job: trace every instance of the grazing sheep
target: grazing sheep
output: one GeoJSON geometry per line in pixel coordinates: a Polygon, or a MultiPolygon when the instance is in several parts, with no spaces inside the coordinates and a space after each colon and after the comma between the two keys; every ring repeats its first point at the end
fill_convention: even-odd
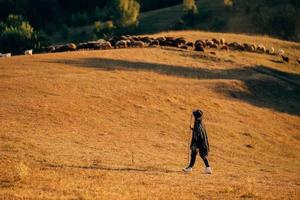
{"type": "Polygon", "coordinates": [[[213,43],[219,45],[220,43],[220,41],[214,38],[212,40],[213,43]]]}
{"type": "Polygon", "coordinates": [[[195,49],[193,50],[198,51],[204,52],[205,51],[203,47],[201,46],[195,46],[195,49]]]}
{"type": "Polygon", "coordinates": [[[161,41],[159,42],[164,41],[167,39],[164,37],[158,37],[156,40],[161,41]]]}
{"type": "Polygon", "coordinates": [[[179,47],[182,49],[188,49],[188,46],[186,45],[184,45],[179,47]]]}
{"type": "Polygon", "coordinates": [[[66,45],[69,52],[70,51],[74,51],[78,48],[77,47],[74,43],[70,43],[66,45]]]}
{"type": "Polygon", "coordinates": [[[145,43],[150,43],[151,42],[151,38],[149,37],[144,37],[140,38],[141,41],[145,43]]]}
{"type": "Polygon", "coordinates": [[[79,50],[84,49],[88,49],[87,46],[88,48],[88,43],[86,42],[82,42],[84,43],[78,43],[77,46],[78,51],[79,50]]]}
{"type": "Polygon", "coordinates": [[[257,50],[257,45],[256,44],[252,44],[251,46],[252,48],[252,52],[255,52],[256,48],[257,50]]]}
{"type": "Polygon", "coordinates": [[[225,45],[221,47],[220,50],[223,50],[228,51],[229,50],[228,46],[225,45]]]}
{"type": "Polygon", "coordinates": [[[202,40],[198,40],[195,42],[195,46],[200,45],[204,48],[206,47],[206,43],[202,40]]]}
{"type": "Polygon", "coordinates": [[[194,50],[197,51],[199,51],[204,52],[204,48],[202,43],[200,41],[196,41],[194,50]]]}
{"type": "Polygon", "coordinates": [[[270,50],[270,54],[273,55],[274,55],[275,51],[274,47],[271,47],[270,50]]]}
{"type": "Polygon", "coordinates": [[[61,52],[70,51],[74,51],[78,48],[77,47],[74,43],[68,43],[70,44],[63,45],[59,45],[55,46],[55,48],[54,52],[61,52]]]}
{"type": "Polygon", "coordinates": [[[131,47],[137,47],[141,48],[145,47],[145,43],[141,41],[135,41],[131,43],[131,47]]]}
{"type": "Polygon", "coordinates": [[[128,37],[126,36],[122,36],[118,39],[123,40],[128,40],[128,37]]]}
{"type": "Polygon", "coordinates": [[[8,58],[6,57],[11,57],[11,53],[7,53],[3,54],[0,53],[0,57],[5,57],[8,58]]]}
{"type": "Polygon", "coordinates": [[[207,40],[205,43],[207,47],[210,47],[214,45],[214,42],[212,41],[207,40]]]}
{"type": "Polygon", "coordinates": [[[176,40],[166,40],[164,41],[160,41],[160,45],[163,46],[178,47],[179,47],[178,41],[177,43],[176,40]]]}
{"type": "Polygon", "coordinates": [[[280,49],[279,49],[277,53],[277,55],[281,55],[285,54],[284,50],[280,49]]]}
{"type": "Polygon", "coordinates": [[[182,37],[178,38],[177,37],[176,42],[180,45],[185,45],[187,43],[185,39],[182,37]]]}
{"type": "Polygon", "coordinates": [[[134,36],[131,38],[135,41],[141,41],[139,37],[134,36]]]}
{"type": "Polygon", "coordinates": [[[233,42],[228,44],[229,49],[234,50],[239,50],[240,46],[243,46],[241,45],[240,44],[236,42],[233,42]]]}
{"type": "Polygon", "coordinates": [[[159,46],[160,43],[159,40],[153,40],[150,44],[150,45],[154,46],[152,45],[159,46]]]}
{"type": "Polygon", "coordinates": [[[124,40],[120,40],[116,42],[115,47],[118,48],[126,48],[127,46],[127,42],[124,40]]]}
{"type": "Polygon", "coordinates": [[[94,47],[95,50],[100,49],[106,50],[107,49],[112,49],[113,48],[110,42],[103,40],[105,41],[101,41],[101,43],[96,43],[94,47]]]}
{"type": "Polygon", "coordinates": [[[187,45],[189,47],[194,47],[194,44],[191,42],[187,42],[186,46],[187,45]]]}
{"type": "Polygon", "coordinates": [[[170,41],[174,41],[177,40],[173,37],[165,37],[165,39],[170,41]]]}
{"type": "Polygon", "coordinates": [[[289,62],[289,57],[284,55],[281,55],[282,58],[284,60],[282,61],[289,62]]]}
{"type": "Polygon", "coordinates": [[[245,51],[252,52],[253,50],[252,45],[248,43],[244,43],[243,46],[245,50],[245,51]]]}
{"type": "Polygon", "coordinates": [[[32,49],[30,50],[26,50],[24,53],[24,55],[33,55],[33,50],[32,49]]]}
{"type": "Polygon", "coordinates": [[[158,46],[159,45],[150,44],[149,47],[152,48],[157,48],[158,46]]]}
{"type": "Polygon", "coordinates": [[[209,47],[213,48],[218,48],[218,44],[215,44],[215,43],[209,47]]]}
{"type": "Polygon", "coordinates": [[[266,49],[264,45],[260,44],[259,46],[258,44],[258,48],[257,46],[256,52],[261,53],[265,53],[266,51],[266,49]]]}
{"type": "Polygon", "coordinates": [[[220,44],[223,45],[225,44],[225,39],[223,38],[220,39],[220,44]]]}

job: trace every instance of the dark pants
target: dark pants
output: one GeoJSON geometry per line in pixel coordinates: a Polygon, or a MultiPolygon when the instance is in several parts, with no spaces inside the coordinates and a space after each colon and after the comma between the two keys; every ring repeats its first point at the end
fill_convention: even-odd
{"type": "MultiPolygon", "coordinates": [[[[189,167],[193,167],[195,163],[196,159],[197,152],[196,150],[192,150],[191,154],[191,158],[190,162],[189,167]]],[[[199,154],[202,159],[204,162],[206,167],[209,167],[209,163],[206,155],[201,154],[200,150],[199,153],[199,154]]]]}

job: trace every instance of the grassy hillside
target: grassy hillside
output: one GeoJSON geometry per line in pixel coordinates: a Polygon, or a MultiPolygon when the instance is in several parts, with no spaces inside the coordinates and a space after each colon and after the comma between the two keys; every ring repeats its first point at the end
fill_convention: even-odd
{"type": "MultiPolygon", "coordinates": [[[[249,1],[242,0],[236,1],[237,6],[229,8],[224,7],[224,0],[200,0],[202,1],[195,1],[198,8],[199,15],[196,19],[193,29],[198,30],[233,33],[241,33],[255,35],[259,34],[263,35],[268,33],[266,29],[261,23],[262,21],[266,21],[268,14],[263,15],[266,10],[274,12],[277,9],[284,5],[271,4],[271,5],[265,3],[268,1],[263,1],[253,0],[249,1]],[[258,8],[264,17],[263,19],[254,20],[257,16],[258,8]]],[[[185,14],[182,4],[179,5],[172,6],[165,8],[159,9],[141,13],[139,17],[139,27],[137,32],[141,34],[151,34],[166,31],[170,31],[175,29],[175,26],[185,14]]],[[[93,31],[94,25],[88,25],[86,26],[69,28],[65,32],[61,30],[55,33],[51,37],[51,41],[56,44],[61,43],[83,41],[97,39],[93,31]],[[68,35],[68,38],[62,38],[62,35],[68,35]]],[[[298,37],[300,34],[300,28],[298,23],[298,37]]],[[[298,41],[295,36],[293,40],[298,41]]],[[[282,22],[280,23],[284,24],[287,22],[282,22]]],[[[279,30],[275,32],[283,32],[279,30]]]]}
{"type": "Polygon", "coordinates": [[[0,198],[7,199],[135,199],[237,199],[242,198],[265,199],[297,199],[300,194],[300,149],[299,145],[300,133],[300,68],[295,59],[300,53],[300,43],[287,42],[265,37],[254,37],[230,34],[222,34],[189,31],[162,33],[156,35],[185,36],[189,41],[214,37],[223,37],[228,41],[248,41],[284,49],[293,61],[288,64],[282,64],[277,57],[267,55],[241,52],[226,52],[216,51],[216,55],[172,48],[156,48],[86,51],[20,56],[0,60],[0,117],[1,121],[0,138],[0,198]],[[189,131],[190,112],[194,107],[203,109],[211,147],[209,159],[213,169],[213,175],[202,175],[203,165],[198,156],[194,171],[190,174],[183,174],[180,169],[186,166],[189,131]]]}

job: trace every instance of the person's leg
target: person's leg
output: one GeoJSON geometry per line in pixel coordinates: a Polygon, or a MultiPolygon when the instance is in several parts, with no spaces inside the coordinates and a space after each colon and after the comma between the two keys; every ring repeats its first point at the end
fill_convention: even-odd
{"type": "Polygon", "coordinates": [[[203,161],[206,167],[210,167],[209,162],[207,158],[207,151],[206,151],[202,149],[200,149],[199,154],[203,161]]]}
{"type": "Polygon", "coordinates": [[[191,158],[190,163],[188,167],[192,167],[191,168],[194,166],[196,158],[197,152],[196,150],[192,150],[191,154],[191,158]]]}
{"type": "Polygon", "coordinates": [[[200,155],[202,159],[203,160],[206,167],[210,167],[209,162],[206,156],[202,156],[200,155]]]}

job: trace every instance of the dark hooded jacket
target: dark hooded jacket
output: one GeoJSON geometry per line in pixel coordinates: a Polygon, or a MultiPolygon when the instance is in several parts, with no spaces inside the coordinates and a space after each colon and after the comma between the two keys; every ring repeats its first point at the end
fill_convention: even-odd
{"type": "Polygon", "coordinates": [[[206,129],[204,124],[201,119],[196,119],[194,123],[194,126],[192,136],[191,148],[198,148],[201,154],[205,156],[207,156],[209,151],[209,144],[206,129]]]}

